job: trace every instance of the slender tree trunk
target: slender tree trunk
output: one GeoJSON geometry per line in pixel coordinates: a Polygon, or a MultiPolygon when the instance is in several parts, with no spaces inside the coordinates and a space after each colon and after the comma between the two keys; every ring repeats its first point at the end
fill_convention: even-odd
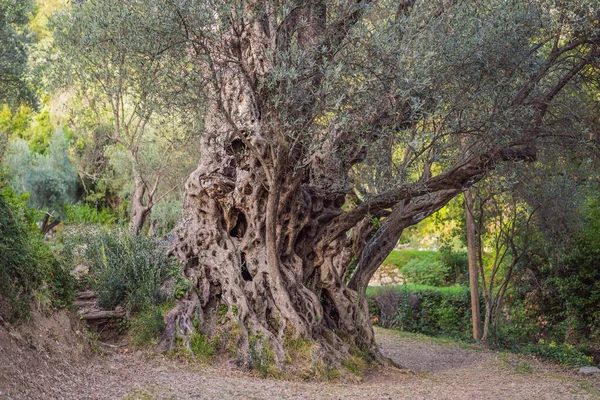
{"type": "Polygon", "coordinates": [[[134,190],[131,197],[130,212],[130,220],[129,227],[130,233],[136,236],[140,234],[150,212],[150,208],[144,202],[144,198],[146,191],[146,186],[138,172],[134,172],[134,190]]]}
{"type": "Polygon", "coordinates": [[[478,341],[482,339],[480,308],[479,296],[478,279],[477,252],[477,248],[476,227],[473,215],[473,209],[474,203],[471,189],[464,190],[466,224],[468,259],[470,284],[472,323],[473,338],[478,341]]]}
{"type": "Polygon", "coordinates": [[[486,300],[485,314],[484,318],[484,322],[483,333],[481,337],[481,341],[486,343],[489,337],[489,330],[491,325],[492,315],[492,310],[493,306],[491,298],[489,299],[491,300],[486,300]]]}

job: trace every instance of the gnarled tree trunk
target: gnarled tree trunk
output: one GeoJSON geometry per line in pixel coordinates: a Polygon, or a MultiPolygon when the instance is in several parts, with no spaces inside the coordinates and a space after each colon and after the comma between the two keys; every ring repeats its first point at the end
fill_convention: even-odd
{"type": "Polygon", "coordinates": [[[206,334],[213,335],[218,323],[214,310],[220,305],[226,306],[226,325],[240,327],[239,354],[245,364],[252,364],[248,347],[257,344],[250,337],[259,337],[274,351],[276,364],[285,361],[284,342],[296,338],[309,338],[319,345],[315,350],[315,360],[322,358],[335,364],[348,357],[351,347],[356,346],[377,355],[365,297],[346,287],[343,280],[349,260],[344,250],[345,236],[332,240],[320,254],[316,253],[321,226],[339,213],[345,195],[326,193],[310,183],[309,173],[296,174],[274,168],[266,169],[261,166],[269,157],[270,142],[274,140],[261,124],[261,119],[247,103],[253,95],[241,72],[234,69],[227,74],[227,85],[221,88],[209,112],[198,167],[187,181],[183,220],[178,231],[179,239],[177,254],[185,263],[186,275],[193,279],[198,295],[199,318],[206,334]],[[223,113],[218,102],[226,103],[245,132],[236,131],[223,113]]]}
{"type": "MultiPolygon", "coordinates": [[[[367,147],[362,139],[376,140],[376,131],[387,125],[399,130],[415,124],[403,102],[391,95],[370,116],[355,110],[354,132],[350,124],[313,123],[329,111],[317,108],[326,63],[332,60],[353,25],[361,18],[368,1],[335,4],[340,8],[328,13],[325,1],[293,2],[283,20],[273,10],[279,2],[250,1],[219,21],[219,10],[209,14],[216,19],[207,25],[208,34],[196,31],[184,14],[180,18],[192,45],[189,53],[195,56],[208,80],[208,108],[198,166],[186,183],[182,222],[176,232],[178,237],[174,251],[183,263],[186,276],[193,281],[193,293],[166,316],[167,328],[158,347],[172,347],[178,330],[186,336],[197,330],[210,337],[220,337],[242,365],[256,365],[266,361],[284,369],[288,360],[286,347],[301,340],[310,340],[314,371],[323,363],[337,368],[355,350],[384,362],[378,351],[369,317],[365,293],[368,281],[397,242],[404,229],[429,216],[482,177],[500,161],[535,160],[535,136],[522,138],[516,143],[483,147],[482,151],[455,160],[455,164],[433,177],[429,167],[418,182],[399,184],[352,207],[342,208],[352,190],[348,177],[353,166],[364,160],[367,147]],[[379,228],[370,223],[372,217],[386,217],[379,228]],[[359,263],[351,278],[348,269],[353,259],[359,263]],[[280,78],[288,69],[298,73],[280,78]],[[302,54],[302,58],[294,59],[293,50],[302,54]]],[[[519,96],[515,108],[524,102],[519,96]]],[[[551,101],[554,91],[545,97],[551,101]]]]}

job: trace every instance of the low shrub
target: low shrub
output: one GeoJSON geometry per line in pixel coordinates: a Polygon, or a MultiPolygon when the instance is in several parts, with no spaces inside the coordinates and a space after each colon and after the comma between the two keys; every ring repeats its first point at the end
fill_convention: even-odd
{"type": "Polygon", "coordinates": [[[469,270],[468,263],[468,255],[466,251],[455,251],[449,246],[444,246],[440,248],[440,262],[445,265],[446,275],[444,278],[445,282],[452,284],[463,284],[468,286],[469,282],[468,271],[469,270]]]}
{"type": "Polygon", "coordinates": [[[215,349],[209,338],[196,331],[192,336],[190,340],[190,347],[195,356],[202,361],[210,361],[214,354],[215,349]]]}
{"type": "Polygon", "coordinates": [[[536,344],[530,344],[522,347],[521,351],[534,354],[540,357],[557,360],[562,365],[574,367],[593,365],[593,357],[584,354],[572,345],[563,343],[548,342],[541,340],[536,344]]]}
{"type": "Polygon", "coordinates": [[[90,230],[75,234],[71,237],[65,239],[65,250],[72,260],[85,260],[89,265],[89,272],[88,283],[98,296],[98,303],[102,308],[111,309],[123,303],[129,311],[136,312],[158,305],[167,300],[167,294],[161,291],[161,285],[168,279],[178,273],[180,269],[175,260],[168,255],[167,245],[163,242],[142,236],[131,236],[121,229],[112,229],[103,228],[90,230]]]}

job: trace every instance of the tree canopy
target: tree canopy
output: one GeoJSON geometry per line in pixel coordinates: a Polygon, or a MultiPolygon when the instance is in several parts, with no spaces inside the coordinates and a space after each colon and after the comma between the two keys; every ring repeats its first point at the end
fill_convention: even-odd
{"type": "Polygon", "coordinates": [[[15,106],[22,102],[27,102],[31,104],[36,104],[33,86],[29,80],[28,69],[28,55],[27,48],[31,40],[27,26],[30,16],[34,11],[34,0],[1,0],[0,6],[0,104],[9,103],[15,106]]]}

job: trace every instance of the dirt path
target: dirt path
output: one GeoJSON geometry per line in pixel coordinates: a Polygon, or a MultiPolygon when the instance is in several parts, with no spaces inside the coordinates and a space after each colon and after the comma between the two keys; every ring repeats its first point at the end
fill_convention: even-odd
{"type": "Polygon", "coordinates": [[[384,354],[413,371],[411,372],[388,369],[369,370],[363,383],[354,384],[324,383],[262,379],[232,368],[194,365],[157,357],[151,359],[138,352],[120,353],[77,360],[77,364],[61,361],[55,362],[42,350],[38,359],[32,360],[31,355],[0,352],[0,383],[0,399],[228,399],[232,398],[249,399],[600,399],[600,377],[584,378],[547,363],[513,355],[493,352],[420,336],[378,329],[377,336],[384,354]]]}

